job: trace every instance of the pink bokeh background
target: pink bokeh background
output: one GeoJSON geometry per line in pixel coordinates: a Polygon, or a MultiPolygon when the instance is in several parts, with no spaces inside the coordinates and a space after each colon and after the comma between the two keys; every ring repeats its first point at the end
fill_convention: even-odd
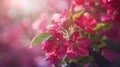
{"type": "Polygon", "coordinates": [[[48,21],[51,17],[52,14],[55,13],[61,12],[64,9],[68,9],[70,5],[70,0],[65,0],[67,1],[61,0],[26,0],[0,0],[0,35],[0,67],[50,67],[49,62],[44,60],[45,56],[44,55],[44,51],[41,50],[40,45],[35,46],[31,48],[29,46],[31,41],[34,36],[35,35],[46,30],[45,28],[47,25],[49,21],[48,21]]]}

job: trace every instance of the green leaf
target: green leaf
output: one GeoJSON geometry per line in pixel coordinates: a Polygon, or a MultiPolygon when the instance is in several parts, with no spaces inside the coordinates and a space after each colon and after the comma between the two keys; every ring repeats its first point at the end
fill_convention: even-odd
{"type": "Polygon", "coordinates": [[[108,24],[107,22],[104,29],[107,31],[112,27],[112,22],[108,22],[108,24]]]}
{"type": "Polygon", "coordinates": [[[99,30],[100,29],[106,25],[103,23],[98,23],[96,27],[92,29],[95,31],[99,30]]]}
{"type": "Polygon", "coordinates": [[[93,57],[88,55],[83,57],[81,56],[77,56],[76,61],[79,63],[79,67],[82,67],[80,65],[82,65],[82,66],[87,63],[92,62],[94,61],[93,57]]]}
{"type": "Polygon", "coordinates": [[[68,19],[72,19],[72,10],[73,8],[72,5],[68,11],[68,19]]]}
{"type": "Polygon", "coordinates": [[[65,64],[67,63],[66,60],[67,56],[65,55],[62,59],[61,61],[65,64]]]}
{"type": "Polygon", "coordinates": [[[52,35],[51,34],[47,32],[42,32],[44,33],[41,33],[37,35],[32,39],[30,47],[31,47],[43,41],[44,40],[45,40],[49,39],[52,35]]]}
{"type": "Polygon", "coordinates": [[[84,9],[78,11],[73,15],[73,19],[75,19],[75,18],[80,16],[84,11],[84,9]]]}

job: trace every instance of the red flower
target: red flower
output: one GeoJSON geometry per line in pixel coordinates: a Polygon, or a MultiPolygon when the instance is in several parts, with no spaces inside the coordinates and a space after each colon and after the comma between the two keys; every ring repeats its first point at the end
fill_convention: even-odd
{"type": "Polygon", "coordinates": [[[57,63],[59,59],[58,60],[57,53],[56,55],[53,51],[52,53],[46,53],[46,60],[50,60],[51,65],[52,64],[56,64],[57,63]]]}
{"type": "Polygon", "coordinates": [[[53,33],[52,31],[52,34],[53,36],[47,40],[42,42],[42,49],[46,51],[47,53],[47,59],[50,60],[51,63],[54,64],[56,63],[54,62],[56,62],[60,59],[61,59],[65,56],[67,49],[69,45],[69,42],[65,39],[64,39],[62,34],[54,31],[53,33]]]}
{"type": "Polygon", "coordinates": [[[68,11],[66,9],[62,11],[61,14],[59,14],[57,13],[52,16],[51,22],[52,24],[47,27],[49,31],[50,30],[53,30],[60,31],[62,26],[65,24],[66,24],[66,23],[68,19],[68,11]]]}
{"type": "Polygon", "coordinates": [[[71,36],[71,42],[69,43],[71,43],[67,50],[67,56],[72,59],[75,59],[76,57],[76,55],[82,56],[86,56],[88,53],[89,52],[88,47],[90,44],[90,40],[87,38],[80,38],[79,33],[80,32],[74,32],[71,36]]]}
{"type": "Polygon", "coordinates": [[[75,50],[75,49],[70,46],[69,48],[68,46],[67,52],[67,56],[72,59],[75,59],[77,54],[75,50]]]}
{"type": "Polygon", "coordinates": [[[80,37],[79,32],[75,32],[70,36],[72,37],[70,37],[72,41],[76,41],[79,37],[79,35],[80,37]]]}
{"type": "Polygon", "coordinates": [[[83,4],[84,0],[75,0],[75,1],[78,5],[83,4]]]}
{"type": "Polygon", "coordinates": [[[96,20],[91,17],[89,13],[85,13],[75,19],[75,23],[79,26],[85,31],[89,33],[92,33],[93,31],[93,29],[96,25],[96,20]]]}
{"type": "Polygon", "coordinates": [[[89,49],[88,51],[88,47],[90,44],[90,40],[87,38],[80,38],[78,41],[77,47],[76,50],[79,56],[84,56],[88,55],[89,49]]]}

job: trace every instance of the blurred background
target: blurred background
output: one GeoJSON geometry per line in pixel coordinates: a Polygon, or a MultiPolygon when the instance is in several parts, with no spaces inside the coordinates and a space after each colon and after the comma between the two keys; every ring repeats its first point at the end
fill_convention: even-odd
{"type": "Polygon", "coordinates": [[[32,39],[35,35],[46,30],[46,26],[48,23],[53,13],[60,13],[62,9],[68,9],[70,6],[70,0],[0,0],[0,67],[50,67],[49,62],[44,60],[45,56],[44,55],[44,50],[43,52],[40,48],[40,45],[35,46],[31,48],[29,47],[32,39]]]}

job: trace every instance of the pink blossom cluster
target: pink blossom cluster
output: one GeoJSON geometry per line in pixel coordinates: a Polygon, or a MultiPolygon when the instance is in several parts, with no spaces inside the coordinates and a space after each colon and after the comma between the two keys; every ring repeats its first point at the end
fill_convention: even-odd
{"type": "Polygon", "coordinates": [[[119,41],[120,39],[119,35],[120,37],[120,32],[119,34],[120,30],[120,25],[119,27],[120,23],[120,6],[119,8],[120,4],[120,0],[103,0],[103,3],[106,9],[107,13],[106,13],[108,16],[109,17],[112,19],[112,27],[106,34],[109,38],[116,41],[120,43],[119,41]],[[113,32],[114,32],[114,33],[113,34],[113,32]]]}
{"type": "MultiPolygon", "coordinates": [[[[83,57],[89,56],[90,51],[89,53],[91,46],[97,53],[97,51],[101,51],[103,53],[99,53],[103,56],[108,60],[111,62],[113,62],[116,58],[120,56],[117,52],[113,51],[112,50],[107,48],[100,50],[98,49],[101,49],[100,44],[103,44],[102,36],[107,38],[107,37],[111,39],[116,39],[116,41],[119,41],[120,35],[120,29],[119,25],[116,25],[120,23],[119,19],[120,15],[119,14],[120,9],[119,5],[120,1],[118,0],[114,1],[116,0],[74,0],[70,2],[72,6],[68,9],[63,10],[60,14],[58,13],[57,13],[53,15],[51,20],[50,21],[50,25],[46,26],[48,27],[43,27],[47,30],[44,31],[48,33],[52,36],[46,40],[43,40],[41,44],[42,48],[42,49],[46,51],[46,60],[49,60],[51,64],[57,64],[65,58],[66,60],[66,56],[69,61],[70,59],[75,60],[78,56],[83,57]],[[112,27],[110,28],[109,23],[110,25],[112,21],[112,27]],[[109,26],[110,29],[109,29],[105,27],[109,26]],[[115,54],[110,57],[111,54],[115,54]],[[118,33],[113,33],[113,32],[117,32],[118,33]]],[[[106,45],[102,46],[104,47],[106,45]]],[[[63,62],[62,62],[63,64],[65,63],[63,62]]]]}
{"type": "Polygon", "coordinates": [[[105,7],[107,11],[107,15],[109,16],[114,20],[119,19],[120,13],[119,14],[120,10],[120,6],[119,8],[120,4],[120,0],[102,0],[105,7]]]}
{"type": "MultiPolygon", "coordinates": [[[[77,25],[77,26],[75,30],[73,31],[71,31],[69,30],[67,35],[64,35],[62,32],[63,28],[62,30],[62,26],[64,29],[64,24],[67,24],[68,23],[70,19],[68,19],[68,15],[67,11],[64,10],[61,14],[55,14],[52,19],[51,22],[52,24],[50,26],[48,32],[49,30],[49,33],[53,36],[49,38],[49,39],[42,42],[42,49],[46,51],[47,52],[46,54],[47,58],[45,59],[50,60],[51,63],[54,64],[58,62],[58,60],[62,59],[63,57],[67,56],[72,59],[75,59],[77,55],[82,56],[87,56],[89,51],[88,48],[89,44],[90,46],[91,40],[89,38],[81,36],[79,30],[78,32],[77,28],[89,33],[93,33],[94,31],[93,29],[96,25],[97,24],[95,19],[92,18],[89,13],[84,13],[73,21],[75,23],[72,23],[77,25]],[[71,32],[73,33],[70,33],[71,32]]],[[[70,26],[72,26],[71,24],[70,26]]]]}
{"type": "Polygon", "coordinates": [[[57,67],[66,67],[63,65],[65,65],[76,67],[78,66],[75,65],[80,65],[77,67],[89,67],[89,66],[96,67],[108,67],[113,66],[120,67],[120,66],[116,66],[117,64],[114,65],[115,62],[118,61],[120,62],[120,52],[119,48],[120,40],[120,0],[51,0],[34,0],[39,2],[34,2],[31,0],[13,0],[9,2],[9,0],[5,1],[6,0],[1,0],[0,3],[0,56],[0,67],[11,67],[9,66],[16,67],[50,67],[49,62],[45,61],[43,58],[47,59],[52,64],[57,67]],[[34,35],[39,33],[42,34],[36,38],[36,41],[40,40],[41,44],[30,49],[29,46],[30,42],[34,35]],[[116,44],[109,45],[111,42],[108,44],[103,40],[105,39],[109,39],[118,43],[116,49],[116,44]],[[30,4],[31,2],[32,6],[31,8],[30,4]],[[39,18],[38,16],[37,18],[38,14],[39,12],[39,18]],[[46,58],[44,57],[46,54],[46,58]],[[54,14],[52,13],[57,12],[54,14]],[[40,50],[43,49],[44,51],[40,50]],[[107,63],[107,66],[103,66],[106,65],[107,63]],[[40,2],[41,4],[38,3],[40,2]],[[26,13],[21,13],[24,12],[26,13]]]}

